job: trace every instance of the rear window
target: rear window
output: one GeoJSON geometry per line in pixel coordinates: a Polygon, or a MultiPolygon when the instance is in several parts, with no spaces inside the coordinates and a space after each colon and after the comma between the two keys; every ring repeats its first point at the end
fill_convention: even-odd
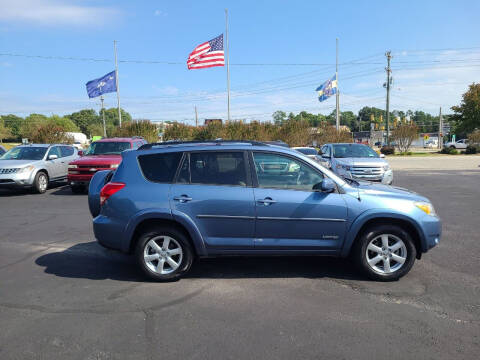
{"type": "Polygon", "coordinates": [[[163,153],[146,155],[142,155],[138,157],[139,164],[144,175],[149,181],[165,183],[172,183],[179,163],[183,153],[175,152],[173,153],[163,153]]]}
{"type": "Polygon", "coordinates": [[[313,148],[298,148],[296,150],[306,155],[316,155],[319,153],[313,148]]]}

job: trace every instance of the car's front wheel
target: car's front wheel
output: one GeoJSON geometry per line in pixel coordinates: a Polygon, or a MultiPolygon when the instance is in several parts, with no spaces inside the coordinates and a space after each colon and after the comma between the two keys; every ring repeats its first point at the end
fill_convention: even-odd
{"type": "Polygon", "coordinates": [[[48,176],[45,172],[41,171],[36,174],[34,181],[34,188],[35,192],[42,194],[46,192],[48,187],[48,183],[49,181],[48,176]]]}
{"type": "Polygon", "coordinates": [[[189,242],[184,234],[176,229],[164,227],[154,227],[144,232],[140,237],[137,243],[135,254],[137,262],[144,273],[151,279],[158,281],[170,281],[178,279],[183,275],[188,272],[192,264],[194,254],[189,242]]]}
{"type": "Polygon", "coordinates": [[[410,235],[400,227],[392,225],[379,225],[370,228],[362,234],[355,244],[353,252],[359,266],[370,279],[381,281],[390,281],[397,280],[408,273],[414,264],[416,256],[416,247],[410,235]]]}

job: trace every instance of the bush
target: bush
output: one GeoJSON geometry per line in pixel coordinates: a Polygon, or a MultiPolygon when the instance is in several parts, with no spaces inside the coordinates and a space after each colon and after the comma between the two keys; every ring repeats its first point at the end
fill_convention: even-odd
{"type": "Polygon", "coordinates": [[[122,128],[118,128],[115,130],[113,135],[117,137],[127,137],[140,136],[149,142],[154,142],[158,141],[158,131],[156,125],[148,120],[137,120],[130,122],[123,125],[122,128]]]}
{"type": "Polygon", "coordinates": [[[395,154],[395,148],[392,146],[390,146],[384,145],[380,150],[381,153],[385,155],[391,155],[395,154]]]}
{"type": "Polygon", "coordinates": [[[468,145],[465,152],[467,154],[475,154],[477,153],[479,149],[477,149],[477,146],[472,145],[468,145]]]}
{"type": "Polygon", "coordinates": [[[450,148],[444,147],[441,151],[442,154],[457,155],[458,153],[458,151],[454,148],[450,148]]]}
{"type": "Polygon", "coordinates": [[[43,143],[47,144],[56,143],[63,143],[72,144],[74,139],[70,136],[67,135],[65,130],[63,127],[50,123],[45,123],[37,127],[37,131],[31,136],[30,140],[34,143],[43,143]]]}

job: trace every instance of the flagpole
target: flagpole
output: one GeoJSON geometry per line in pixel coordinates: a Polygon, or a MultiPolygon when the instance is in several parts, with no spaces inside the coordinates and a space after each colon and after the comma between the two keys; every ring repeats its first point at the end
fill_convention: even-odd
{"type": "Polygon", "coordinates": [[[115,67],[115,76],[116,84],[117,102],[118,110],[119,124],[120,129],[122,126],[121,110],[120,103],[119,84],[118,70],[117,53],[116,40],[114,40],[114,47],[115,67]]]}
{"type": "Polygon", "coordinates": [[[229,52],[228,31],[228,9],[225,9],[225,20],[226,28],[225,35],[226,43],[225,41],[226,57],[226,62],[227,68],[226,66],[227,74],[227,121],[230,122],[230,83],[229,62],[229,52]]]}
{"type": "Polygon", "coordinates": [[[337,84],[336,85],[337,89],[336,90],[336,130],[338,131],[340,127],[339,106],[339,93],[338,74],[338,38],[336,38],[336,76],[335,76],[337,84]]]}
{"type": "Polygon", "coordinates": [[[103,119],[103,123],[104,137],[107,137],[106,132],[106,125],[105,118],[104,103],[104,99],[103,95],[100,96],[101,104],[101,110],[103,119]]]}

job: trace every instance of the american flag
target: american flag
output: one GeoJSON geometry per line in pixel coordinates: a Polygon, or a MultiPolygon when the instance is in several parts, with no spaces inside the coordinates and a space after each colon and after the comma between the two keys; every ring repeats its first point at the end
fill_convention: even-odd
{"type": "Polygon", "coordinates": [[[187,62],[188,69],[196,69],[212,67],[217,66],[224,66],[225,64],[223,45],[223,33],[221,35],[211,40],[201,44],[197,46],[189,56],[187,62]]]}

